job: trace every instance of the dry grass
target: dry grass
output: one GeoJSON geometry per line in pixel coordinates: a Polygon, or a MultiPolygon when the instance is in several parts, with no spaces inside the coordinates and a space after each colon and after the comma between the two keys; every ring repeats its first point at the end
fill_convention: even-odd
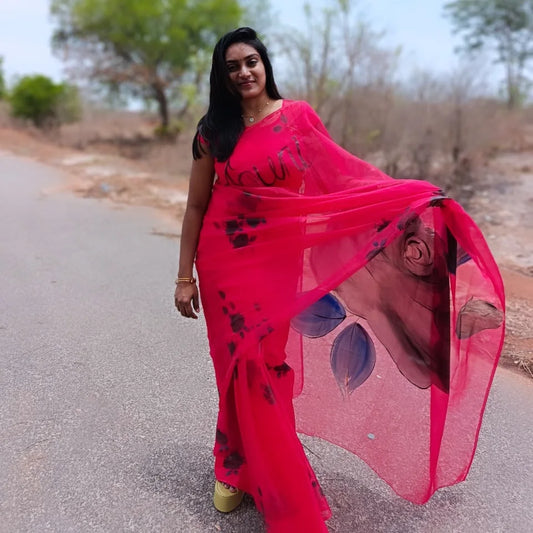
{"type": "Polygon", "coordinates": [[[513,298],[512,291],[508,290],[509,296],[507,301],[506,312],[507,317],[506,330],[506,340],[504,348],[504,352],[516,366],[533,376],[533,308],[530,301],[523,298],[513,298]]]}
{"type": "Polygon", "coordinates": [[[518,368],[523,371],[527,374],[532,378],[533,378],[533,360],[531,359],[531,355],[527,356],[528,355],[519,355],[515,361],[515,364],[516,362],[518,368]]]}
{"type": "MultiPolygon", "coordinates": [[[[459,142],[457,138],[458,117],[450,101],[420,102],[399,95],[366,89],[353,97],[354,104],[342,109],[349,117],[349,135],[341,130],[340,117],[334,117],[329,127],[333,137],[353,153],[372,162],[393,176],[403,178],[428,179],[457,195],[463,187],[480,178],[487,160],[501,151],[525,149],[533,140],[525,135],[524,125],[530,114],[533,122],[533,109],[523,113],[510,113],[498,102],[490,100],[472,100],[464,104],[461,110],[461,130],[459,142]]],[[[191,164],[190,143],[195,122],[198,117],[189,120],[188,128],[173,142],[163,141],[153,134],[159,121],[155,114],[134,112],[87,109],[81,122],[62,126],[53,136],[62,145],[78,149],[118,155],[143,162],[156,173],[186,178],[191,164]]]]}
{"type": "Polygon", "coordinates": [[[457,107],[451,101],[441,100],[423,102],[388,93],[381,93],[367,90],[354,98],[365,105],[352,105],[342,111],[349,116],[351,134],[349,138],[344,138],[338,122],[331,125],[332,134],[337,141],[344,139],[344,145],[350,151],[377,164],[386,172],[398,178],[428,179],[456,195],[460,194],[462,188],[482,177],[483,169],[490,158],[503,151],[523,150],[527,145],[524,114],[510,113],[501,103],[491,100],[470,100],[457,107]]]}
{"type": "MultiPolygon", "coordinates": [[[[333,137],[353,153],[377,165],[389,174],[399,178],[426,179],[442,187],[461,200],[466,201],[473,184],[482,180],[488,159],[503,151],[517,151],[533,148],[533,106],[520,113],[511,113],[499,102],[486,99],[469,99],[458,107],[452,101],[440,99],[420,101],[395,92],[391,88],[381,90],[371,87],[360,89],[342,109],[344,113],[329,115],[327,108],[322,115],[332,118],[328,125],[333,137]]],[[[174,141],[163,141],[154,134],[159,118],[153,113],[109,110],[86,107],[82,120],[76,123],[63,125],[57,130],[43,133],[29,124],[15,121],[9,117],[7,104],[0,102],[0,127],[24,128],[36,137],[44,136],[61,146],[89,152],[120,156],[139,162],[162,178],[186,180],[190,169],[191,159],[190,141],[197,117],[188,120],[188,128],[174,141]]]]}
{"type": "Polygon", "coordinates": [[[9,126],[11,122],[11,120],[9,116],[9,107],[7,103],[3,101],[0,101],[0,126],[1,128],[5,128],[9,126]]]}
{"type": "Polygon", "coordinates": [[[61,145],[83,150],[111,155],[117,155],[141,162],[145,166],[156,174],[173,179],[177,178],[186,179],[190,168],[191,159],[190,150],[186,146],[190,133],[185,133],[173,141],[158,139],[154,132],[158,124],[158,118],[155,114],[134,112],[87,109],[80,123],[61,125],[58,138],[61,145]]]}

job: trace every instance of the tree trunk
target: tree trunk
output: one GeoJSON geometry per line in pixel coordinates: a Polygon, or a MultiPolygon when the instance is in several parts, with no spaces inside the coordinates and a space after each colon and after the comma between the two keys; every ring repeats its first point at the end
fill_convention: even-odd
{"type": "Polygon", "coordinates": [[[161,122],[161,128],[163,132],[167,131],[169,124],[169,117],[168,102],[166,94],[163,88],[159,85],[152,85],[154,97],[158,104],[158,109],[161,122]]]}
{"type": "Polygon", "coordinates": [[[507,73],[507,105],[508,109],[512,110],[518,107],[520,102],[520,94],[521,90],[520,83],[520,78],[518,70],[518,66],[514,64],[512,59],[508,59],[506,67],[507,73]]]}

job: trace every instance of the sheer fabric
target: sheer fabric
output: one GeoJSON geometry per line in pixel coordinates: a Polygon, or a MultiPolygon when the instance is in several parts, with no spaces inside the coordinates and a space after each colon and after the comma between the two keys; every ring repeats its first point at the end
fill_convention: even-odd
{"type": "Polygon", "coordinates": [[[479,229],[458,204],[428,182],[393,179],[335,144],[308,103],[284,100],[282,108],[245,130],[228,162],[215,162],[217,178],[202,228],[196,262],[220,400],[215,449],[215,476],[251,494],[272,532],[327,531],[324,521],[332,514],[294,430],[326,439],[358,455],[402,497],[423,504],[438,488],[462,481],[469,470],[489,389],[503,342],[504,298],[501,276],[479,229]]]}

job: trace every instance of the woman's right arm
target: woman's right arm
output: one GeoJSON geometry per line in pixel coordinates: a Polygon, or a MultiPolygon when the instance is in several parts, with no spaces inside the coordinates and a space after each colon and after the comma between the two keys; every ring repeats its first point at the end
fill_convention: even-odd
{"type": "MultiPolygon", "coordinates": [[[[189,190],[186,209],[184,216],[181,235],[178,278],[193,278],[193,266],[203,219],[210,199],[215,172],[213,157],[204,151],[201,158],[193,160],[190,177],[189,190]]],[[[177,282],[175,293],[175,306],[184,317],[197,318],[196,314],[199,310],[199,295],[196,283],[186,282],[177,282]]]]}

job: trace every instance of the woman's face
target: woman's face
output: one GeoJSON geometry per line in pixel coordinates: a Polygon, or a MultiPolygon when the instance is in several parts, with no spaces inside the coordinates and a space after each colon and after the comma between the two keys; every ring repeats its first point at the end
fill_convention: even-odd
{"type": "Polygon", "coordinates": [[[229,80],[232,87],[243,99],[256,98],[265,92],[266,76],[264,65],[259,54],[255,48],[245,43],[236,43],[228,47],[225,58],[227,67],[229,74],[229,80]]]}

